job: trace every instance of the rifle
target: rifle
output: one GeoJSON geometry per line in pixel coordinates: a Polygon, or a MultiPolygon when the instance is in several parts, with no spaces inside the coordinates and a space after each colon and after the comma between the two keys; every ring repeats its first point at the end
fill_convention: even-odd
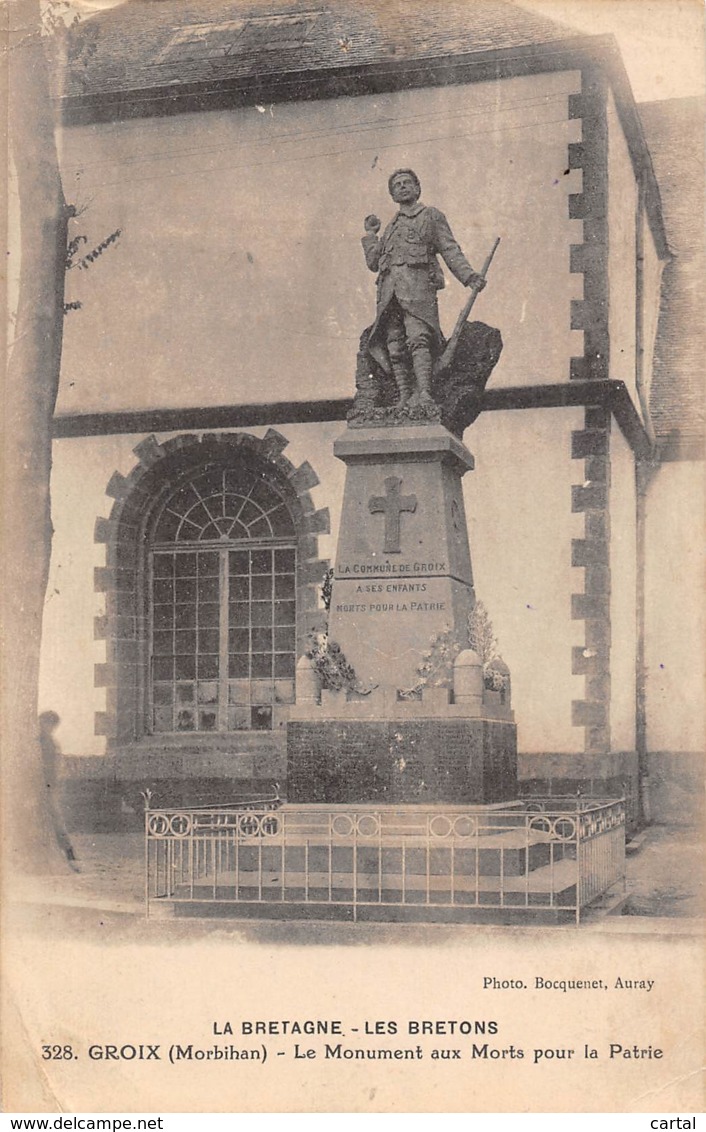
{"type": "MultiPolygon", "coordinates": [[[[477,284],[470,289],[470,294],[457,320],[452,334],[444,350],[435,367],[437,372],[448,369],[454,357],[461,331],[469,315],[480,289],[477,284]]],[[[501,237],[497,237],[487,257],[479,274],[483,278],[485,278],[501,237]]]]}

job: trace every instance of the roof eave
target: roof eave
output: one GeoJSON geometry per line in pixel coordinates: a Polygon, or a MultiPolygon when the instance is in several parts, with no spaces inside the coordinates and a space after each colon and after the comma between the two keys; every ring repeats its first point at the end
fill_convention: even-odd
{"type": "Polygon", "coordinates": [[[125,89],[110,93],[85,94],[57,99],[65,126],[128,119],[295,100],[309,100],[385,92],[397,89],[480,81],[544,71],[581,69],[588,64],[606,69],[636,175],[644,190],[646,212],[659,257],[667,260],[671,255],[663,223],[660,194],[634,96],[615,38],[611,35],[589,36],[582,35],[549,42],[487,51],[357,64],[334,68],[281,71],[269,74],[157,87],[125,89]]]}
{"type": "Polygon", "coordinates": [[[102,92],[57,98],[65,124],[70,125],[91,121],[103,121],[126,117],[139,117],[210,108],[230,99],[229,105],[254,104],[267,95],[267,101],[285,101],[296,97],[313,99],[404,87],[482,81],[499,76],[505,77],[536,71],[580,68],[584,60],[587,37],[580,36],[544,43],[483,51],[379,61],[324,68],[276,71],[266,75],[251,75],[241,78],[117,90],[114,94],[102,92]]]}

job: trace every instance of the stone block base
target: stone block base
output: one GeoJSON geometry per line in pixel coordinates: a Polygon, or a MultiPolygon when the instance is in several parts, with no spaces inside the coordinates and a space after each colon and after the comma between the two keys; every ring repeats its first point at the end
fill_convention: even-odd
{"type": "Polygon", "coordinates": [[[512,800],[517,797],[516,725],[505,721],[482,719],[416,719],[408,721],[363,720],[289,721],[287,732],[287,798],[290,803],[370,804],[439,803],[487,804],[512,800]]]}

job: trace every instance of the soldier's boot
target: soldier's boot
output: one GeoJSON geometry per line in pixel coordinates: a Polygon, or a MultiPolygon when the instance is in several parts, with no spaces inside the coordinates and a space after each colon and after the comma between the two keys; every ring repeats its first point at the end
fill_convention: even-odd
{"type": "Polygon", "coordinates": [[[395,407],[401,407],[409,402],[412,392],[412,376],[406,364],[392,362],[392,369],[398,392],[398,400],[395,407]]]}
{"type": "Polygon", "coordinates": [[[416,387],[416,391],[412,399],[414,403],[424,406],[434,404],[431,392],[432,373],[433,369],[431,352],[428,348],[412,350],[412,358],[416,387]]]}
{"type": "Polygon", "coordinates": [[[398,400],[395,407],[401,407],[409,401],[412,392],[413,382],[408,359],[403,329],[400,334],[390,333],[387,344],[392,372],[398,390],[398,400]]]}

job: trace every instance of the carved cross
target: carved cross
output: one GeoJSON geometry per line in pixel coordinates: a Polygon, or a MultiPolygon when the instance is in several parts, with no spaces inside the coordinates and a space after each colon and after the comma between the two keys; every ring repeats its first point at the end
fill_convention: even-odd
{"type": "Polygon", "coordinates": [[[392,476],[385,479],[386,496],[372,496],[369,501],[369,509],[371,513],[383,513],[385,517],[383,552],[387,554],[401,552],[400,538],[401,532],[400,516],[402,512],[415,512],[417,505],[417,499],[415,495],[404,496],[400,494],[401,479],[392,476]]]}

